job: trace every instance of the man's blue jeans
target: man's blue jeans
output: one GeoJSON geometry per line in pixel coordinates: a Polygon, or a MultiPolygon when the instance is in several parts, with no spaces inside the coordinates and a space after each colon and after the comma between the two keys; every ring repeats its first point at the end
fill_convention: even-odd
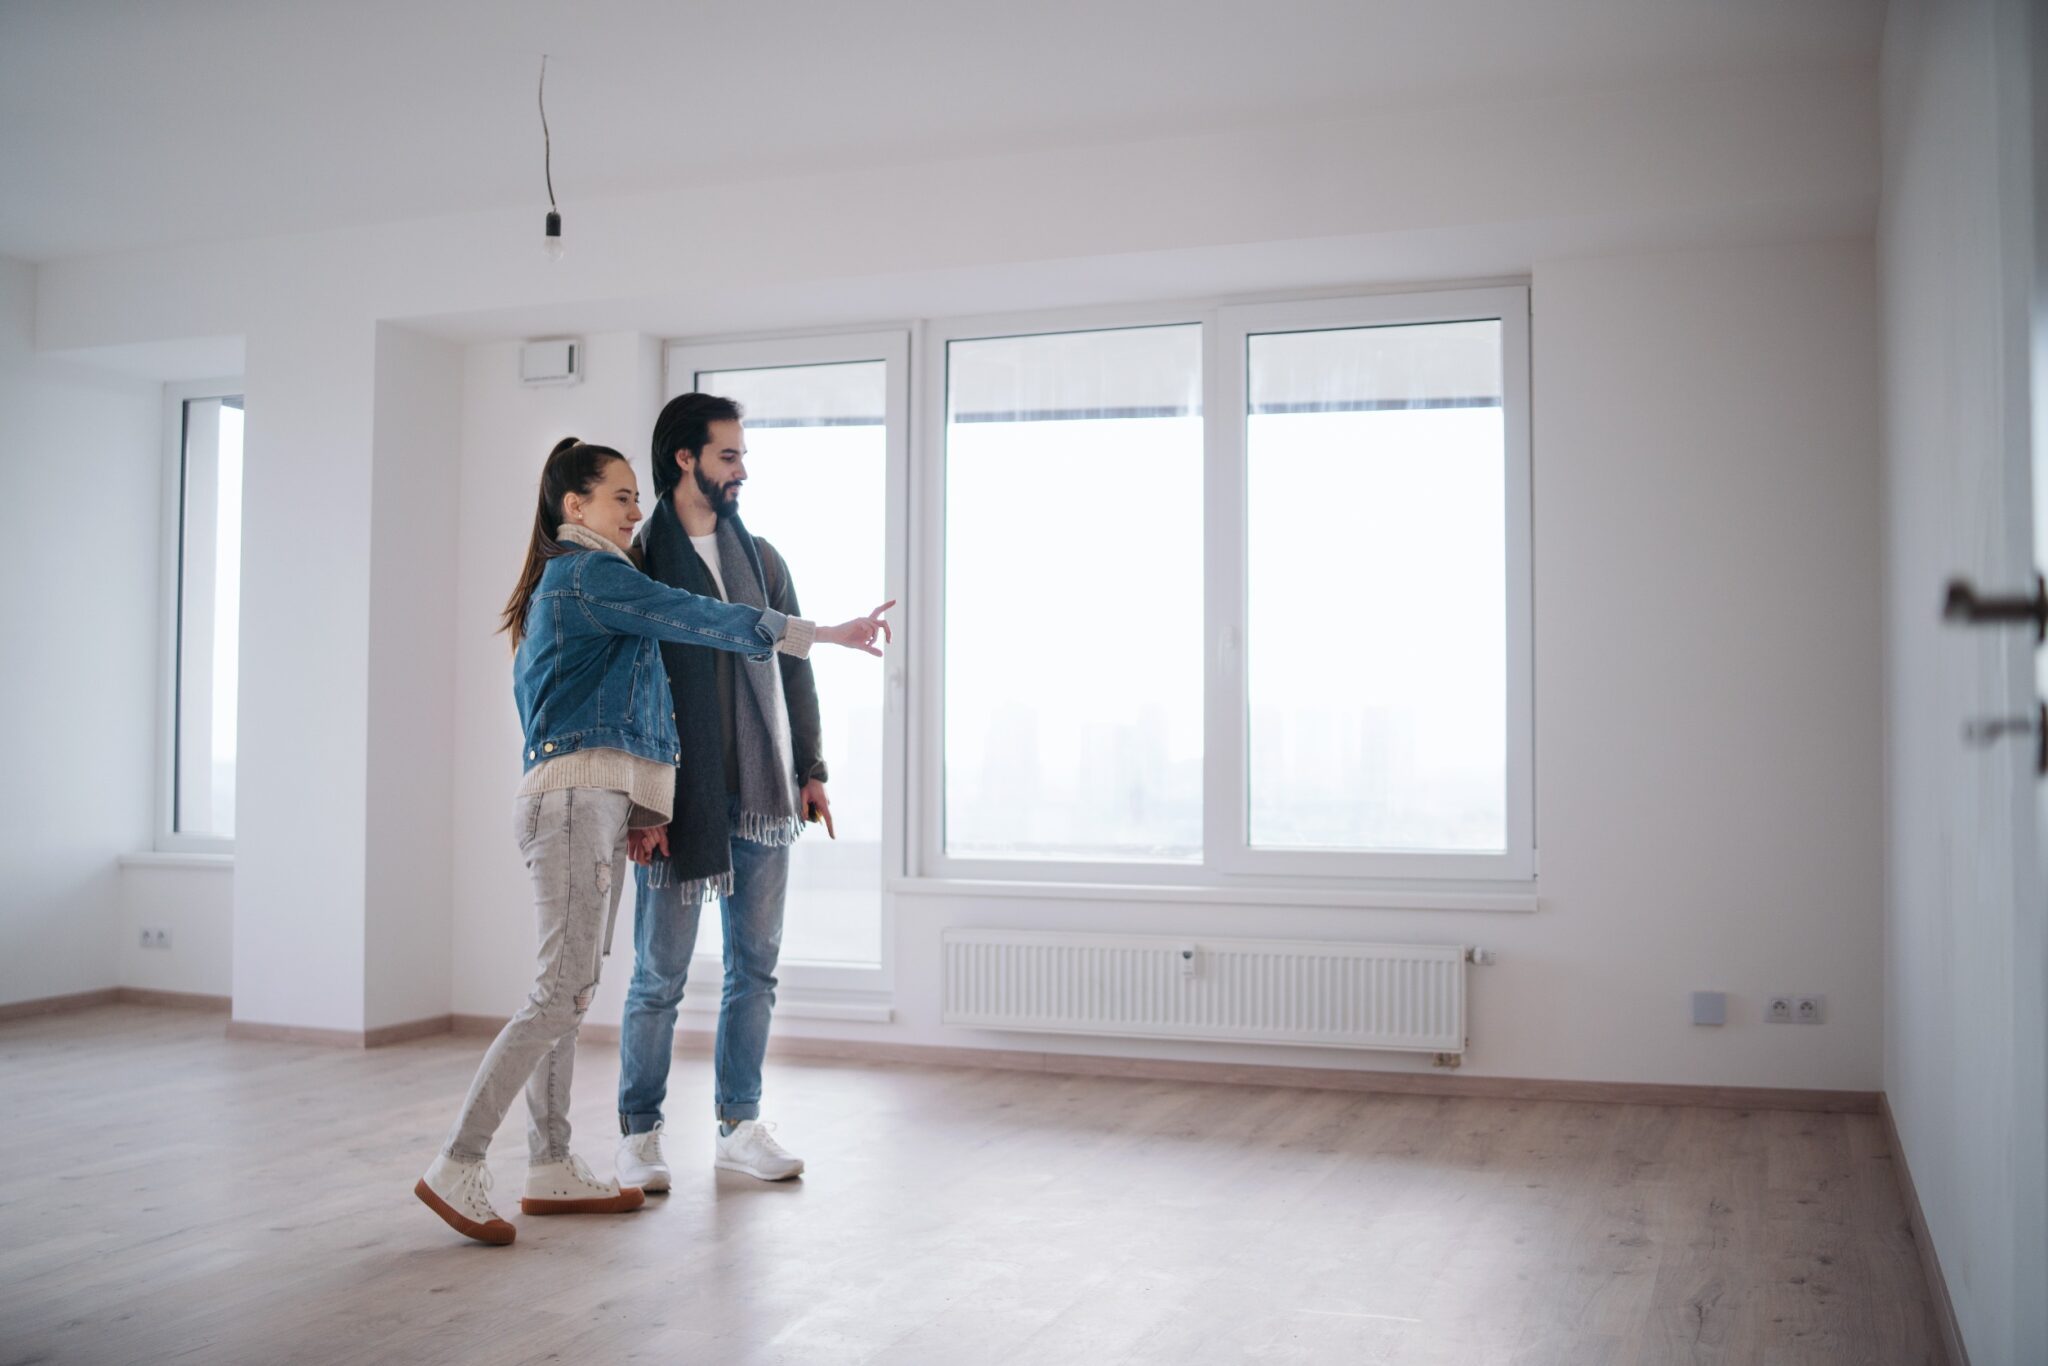
{"type": "MultiPolygon", "coordinates": [[[[790,854],[789,846],[767,846],[733,836],[730,842],[734,876],[733,893],[720,899],[724,937],[724,982],[715,1043],[716,1114],[720,1120],[732,1122],[759,1117],[763,1062],[775,996],[790,854]]],[[[628,992],[621,1032],[620,1124],[624,1134],[644,1133],[660,1123],[671,1061],[674,1028],[697,936],[702,903],[683,904],[676,887],[651,888],[645,866],[636,867],[635,966],[628,992]]]]}

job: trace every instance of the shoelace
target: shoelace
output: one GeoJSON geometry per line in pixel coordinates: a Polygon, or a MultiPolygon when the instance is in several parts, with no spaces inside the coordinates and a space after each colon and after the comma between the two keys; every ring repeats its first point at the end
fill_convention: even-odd
{"type": "Polygon", "coordinates": [[[657,1162],[661,1161],[660,1134],[660,1125],[655,1128],[629,1137],[629,1149],[637,1159],[643,1162],[657,1162]]]}
{"type": "Polygon", "coordinates": [[[581,1157],[572,1153],[567,1157],[567,1164],[574,1175],[586,1184],[603,1189],[609,1189],[609,1183],[599,1181],[581,1157]]]}
{"type": "Polygon", "coordinates": [[[753,1130],[754,1140],[760,1148],[772,1156],[782,1158],[791,1158],[791,1154],[786,1151],[773,1136],[773,1131],[777,1126],[771,1122],[755,1121],[753,1130]]]}
{"type": "Polygon", "coordinates": [[[492,1173],[486,1164],[479,1162],[468,1167],[464,1172],[460,1194],[475,1207],[485,1211],[493,1211],[487,1194],[493,1185],[492,1173]]]}

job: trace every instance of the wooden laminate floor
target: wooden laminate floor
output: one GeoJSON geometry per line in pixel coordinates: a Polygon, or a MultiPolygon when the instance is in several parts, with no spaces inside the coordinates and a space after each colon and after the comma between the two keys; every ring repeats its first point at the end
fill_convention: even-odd
{"type": "MultiPolygon", "coordinates": [[[[462,1097],[485,1040],[445,1037],[365,1053],[224,1039],[220,1016],[121,1006],[0,1024],[0,1363],[889,1363],[1557,1363],[1914,1363],[1938,1361],[1929,1302],[1879,1120],[1871,1116],[1384,1096],[911,1066],[770,1063],[768,1113],[811,1174],[777,1186],[712,1170],[708,1062],[678,1058],[669,1106],[675,1190],[633,1215],[527,1219],[516,1214],[524,1160],[523,1116],[515,1112],[492,1149],[498,1202],[521,1230],[509,1249],[470,1244],[445,1228],[410,1193],[462,1097]]],[[[591,1045],[581,1056],[574,1114],[581,1152],[611,1170],[615,1050],[591,1045]]]]}

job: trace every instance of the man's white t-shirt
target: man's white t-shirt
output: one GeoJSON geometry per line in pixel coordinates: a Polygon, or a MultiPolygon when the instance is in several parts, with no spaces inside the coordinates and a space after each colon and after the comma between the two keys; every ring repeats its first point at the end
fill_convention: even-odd
{"type": "Polygon", "coordinates": [[[722,567],[716,534],[702,537],[690,536],[690,541],[696,553],[709,569],[722,599],[730,600],[722,578],[722,567]]]}

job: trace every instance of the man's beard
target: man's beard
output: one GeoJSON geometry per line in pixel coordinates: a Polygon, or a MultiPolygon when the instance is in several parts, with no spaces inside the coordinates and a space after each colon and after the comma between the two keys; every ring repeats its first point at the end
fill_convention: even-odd
{"type": "Polygon", "coordinates": [[[708,505],[717,513],[723,514],[737,511],[738,497],[738,481],[723,486],[713,480],[707,479],[700,468],[692,471],[694,481],[708,505]],[[726,496],[729,488],[731,496],[726,496]]]}

